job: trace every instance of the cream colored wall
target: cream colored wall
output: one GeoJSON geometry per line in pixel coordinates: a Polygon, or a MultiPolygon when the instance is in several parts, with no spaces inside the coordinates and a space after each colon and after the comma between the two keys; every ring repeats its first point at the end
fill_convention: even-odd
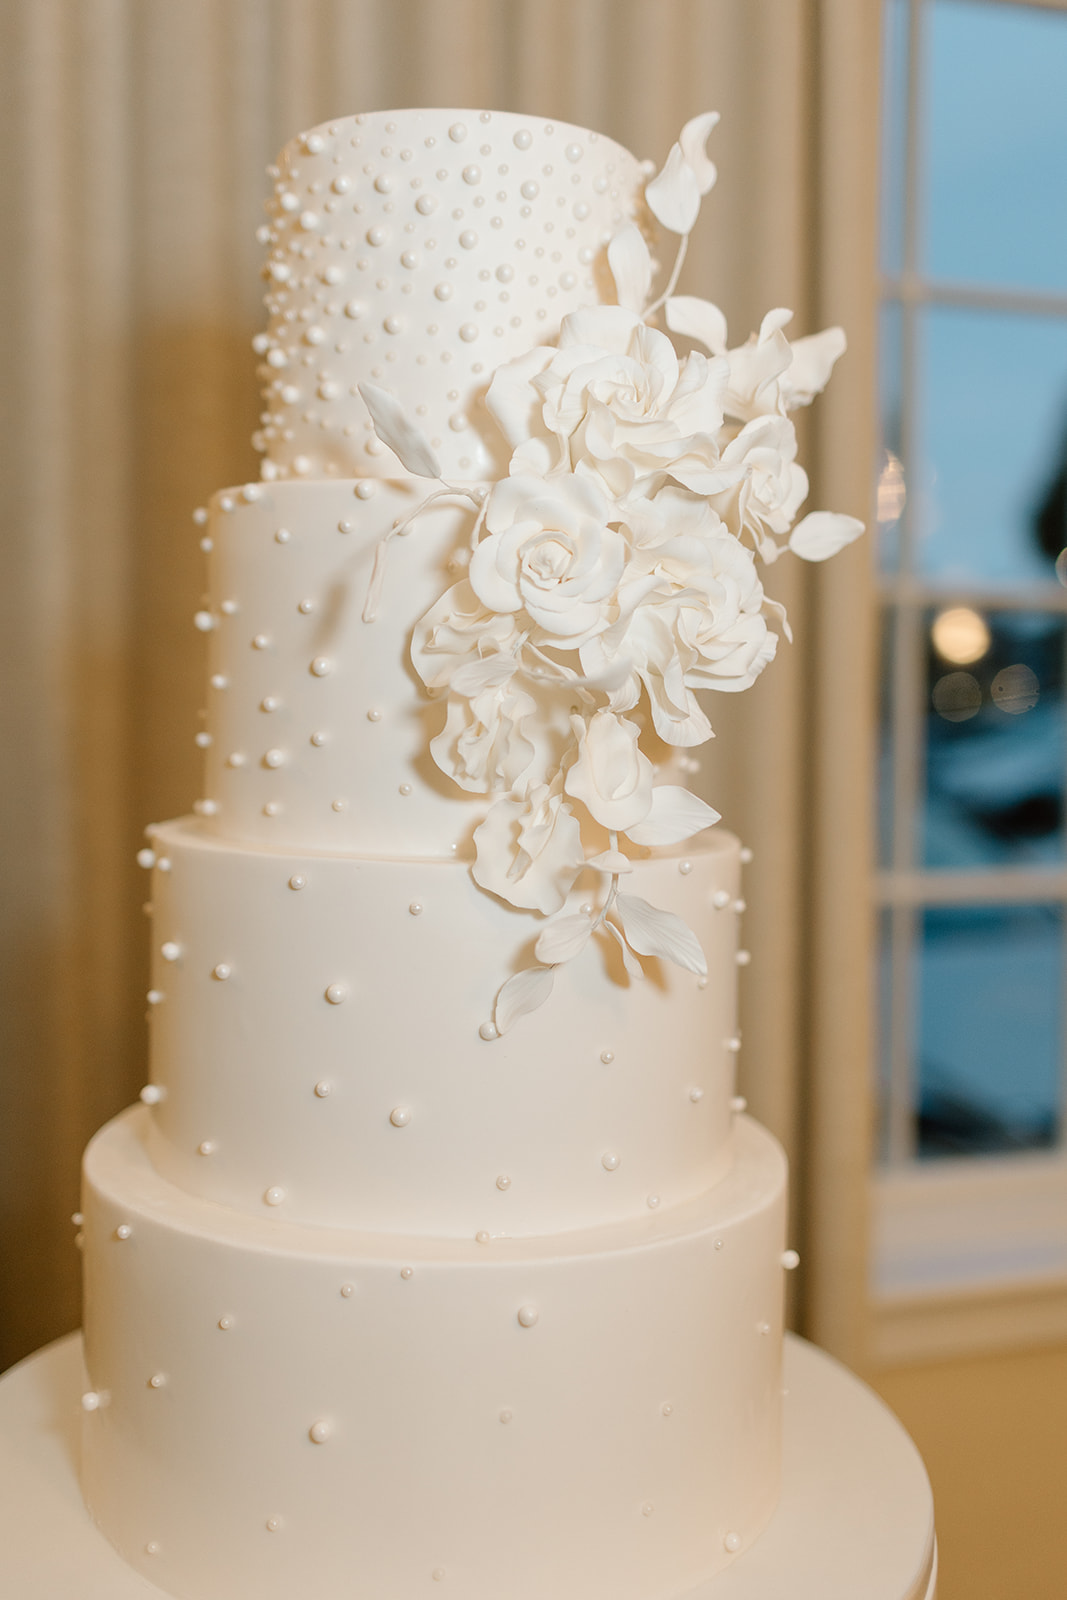
{"type": "Polygon", "coordinates": [[[938,1600],[1063,1600],[1067,1592],[1067,1345],[883,1371],[870,1380],[908,1429],[924,1457],[934,1492],[941,1560],[938,1600]]]}

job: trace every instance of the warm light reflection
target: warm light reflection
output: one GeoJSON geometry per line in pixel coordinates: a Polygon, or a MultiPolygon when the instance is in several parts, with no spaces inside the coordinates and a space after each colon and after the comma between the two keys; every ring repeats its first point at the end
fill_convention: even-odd
{"type": "Polygon", "coordinates": [[[991,690],[993,701],[1002,711],[1016,715],[1030,710],[1036,705],[1040,692],[1039,680],[1031,668],[1021,662],[1004,668],[993,679],[991,690]]]}
{"type": "Polygon", "coordinates": [[[893,523],[902,515],[906,500],[906,490],[903,466],[899,458],[890,450],[885,452],[885,463],[880,474],[877,487],[877,521],[882,525],[893,523]]]}
{"type": "Polygon", "coordinates": [[[990,630],[984,618],[970,607],[954,607],[941,612],[935,617],[931,629],[932,642],[939,655],[946,661],[961,665],[971,664],[981,659],[988,651],[991,641],[990,630]]]}
{"type": "Polygon", "coordinates": [[[982,698],[980,685],[972,675],[964,672],[953,672],[942,677],[933,685],[932,700],[933,707],[944,720],[955,723],[965,721],[977,714],[981,708],[982,698]]]}

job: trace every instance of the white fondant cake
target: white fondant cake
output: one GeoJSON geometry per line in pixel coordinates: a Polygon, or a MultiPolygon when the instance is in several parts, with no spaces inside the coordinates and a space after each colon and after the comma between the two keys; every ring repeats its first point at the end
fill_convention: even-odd
{"type": "MultiPolygon", "coordinates": [[[[757,1537],[773,1512],[778,1489],[785,1173],[781,1151],[734,1100],[739,845],[681,782],[710,726],[694,689],[744,689],[773,655],[775,619],[754,565],[777,555],[806,489],[787,412],[819,390],[843,344],[837,330],[789,345],[776,312],[749,344],[727,352],[721,314],[707,302],[652,291],[657,226],[684,239],[715,173],[703,149],[714,117],[689,123],[659,174],[587,131],[498,113],[431,110],[343,119],[295,140],[281,156],[270,211],[262,482],[219,494],[201,520],[211,579],[199,623],[212,637],[205,787],[197,817],[149,829],[154,909],[150,1080],[142,1101],[93,1140],[85,1164],[86,1359],[83,1488],[92,1516],[130,1564],[184,1600],[414,1600],[438,1580],[467,1600],[665,1600],[716,1574],[757,1537]],[[708,349],[681,359],[655,322],[661,305],[667,325],[708,349]]],[[[818,560],[857,533],[859,524],[819,511],[792,529],[790,548],[818,560]]]]}

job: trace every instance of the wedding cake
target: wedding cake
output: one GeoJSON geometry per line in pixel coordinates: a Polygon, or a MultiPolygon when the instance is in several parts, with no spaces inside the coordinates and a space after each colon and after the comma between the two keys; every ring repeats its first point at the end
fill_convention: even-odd
{"type": "Polygon", "coordinates": [[[474,1600],[661,1600],[713,1577],[759,1537],[778,1498],[786,1169],[780,1149],[735,1097],[741,848],[685,785],[711,727],[698,690],[742,691],[771,659],[784,617],[758,575],[783,549],[821,560],[861,531],[854,520],[819,511],[795,521],[807,489],[788,412],[820,390],[845,342],[837,330],[789,343],[781,310],[736,349],[714,304],[674,292],[688,234],[716,174],[705,148],[714,115],[688,123],[659,173],[596,133],[506,113],[412,110],[338,119],[292,141],[278,160],[265,229],[268,329],[255,340],[263,381],[262,480],[218,494],[200,520],[210,587],[197,621],[209,638],[204,795],[193,817],[149,829],[153,947],[150,1079],[138,1105],[100,1131],[86,1154],[83,1492],[94,1519],[130,1565],[184,1600],[404,1600],[445,1591],[474,1600]]]}

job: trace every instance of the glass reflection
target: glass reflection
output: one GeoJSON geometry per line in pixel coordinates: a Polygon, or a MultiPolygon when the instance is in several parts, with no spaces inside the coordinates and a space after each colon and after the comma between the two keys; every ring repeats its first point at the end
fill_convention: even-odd
{"type": "Polygon", "coordinates": [[[939,306],[927,308],[920,317],[920,392],[918,400],[923,454],[917,494],[912,470],[910,518],[915,537],[919,572],[928,578],[960,584],[980,580],[1020,584],[1055,579],[1057,558],[1067,539],[1067,319],[939,306]]]}
{"type": "Polygon", "coordinates": [[[972,613],[985,631],[989,646],[963,670],[938,650],[938,627],[947,613],[929,613],[927,636],[927,705],[925,755],[925,789],[922,818],[924,864],[929,867],[959,869],[1061,862],[1064,856],[1064,773],[1067,762],[1063,704],[1064,620],[1055,614],[1014,612],[972,613]]]}
{"type": "Polygon", "coordinates": [[[902,393],[903,317],[900,303],[890,302],[882,307],[879,354],[880,396],[883,451],[878,477],[876,508],[878,531],[879,562],[884,573],[894,573],[899,570],[901,529],[906,502],[906,487],[902,433],[902,393]]]}
{"type": "Polygon", "coordinates": [[[991,5],[981,0],[938,0],[926,8],[926,69],[923,86],[923,125],[927,135],[927,175],[923,205],[924,272],[937,279],[1051,290],[1067,287],[1067,62],[1067,14],[1023,5],[991,5]]]}
{"type": "Polygon", "coordinates": [[[1062,908],[1055,906],[983,906],[929,908],[923,916],[919,960],[917,1039],[918,1085],[918,1154],[927,1157],[1044,1148],[1055,1142],[1059,1117],[1063,946],[1062,908]]]}

